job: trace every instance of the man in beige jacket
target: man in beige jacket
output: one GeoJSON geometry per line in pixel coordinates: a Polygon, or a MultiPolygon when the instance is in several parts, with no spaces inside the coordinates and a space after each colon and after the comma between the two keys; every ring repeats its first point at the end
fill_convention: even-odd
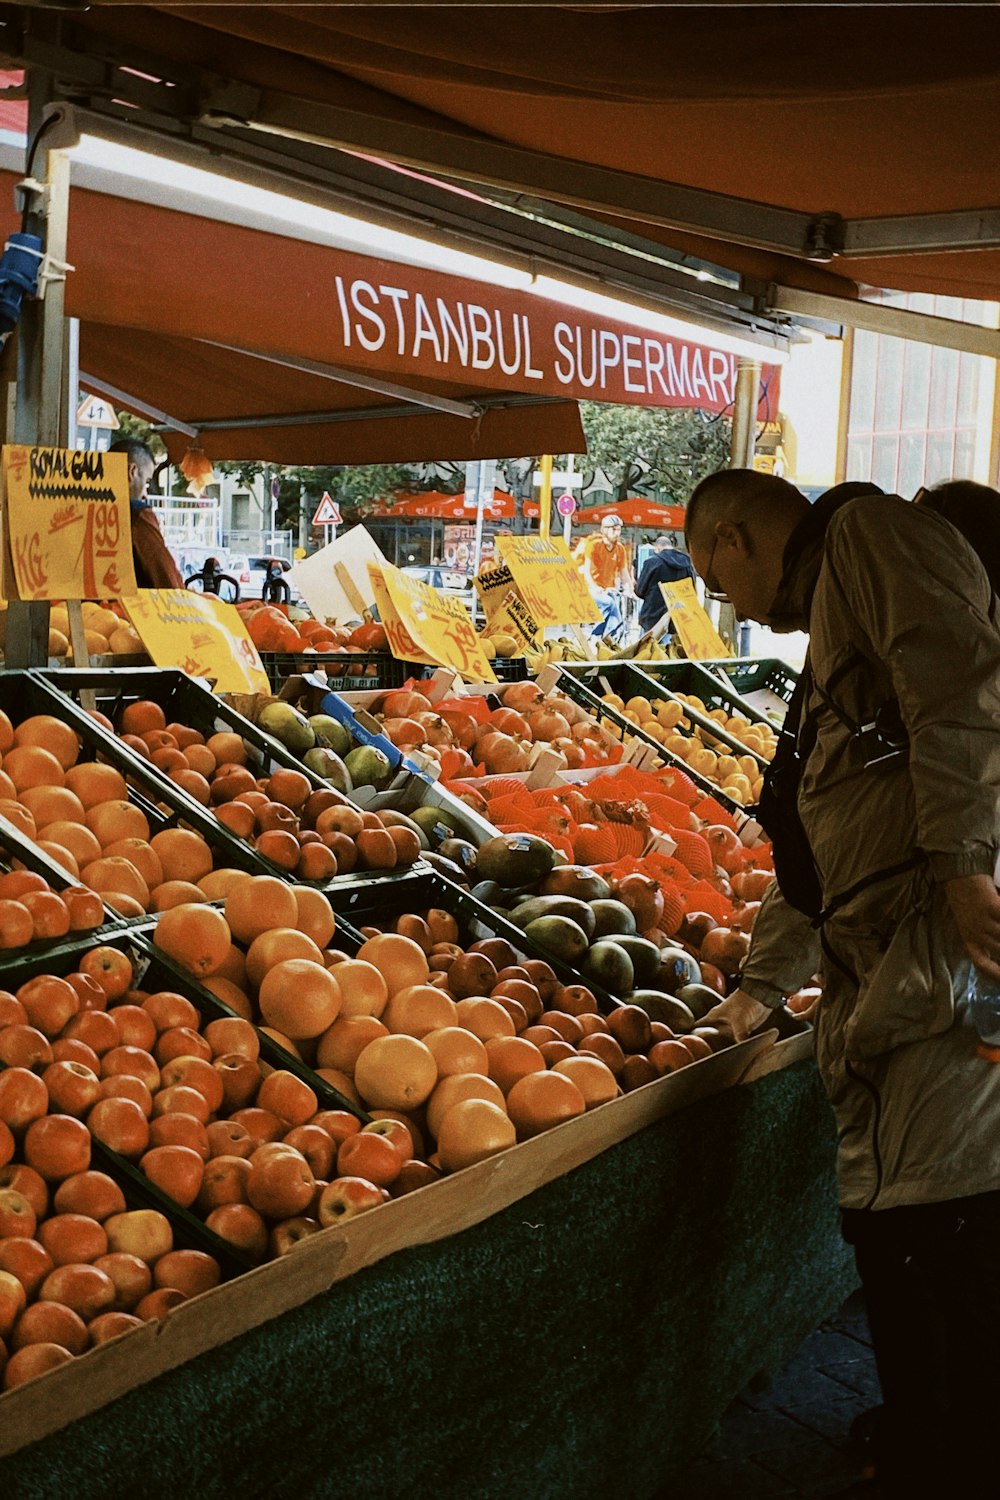
{"type": "Polygon", "coordinates": [[[815,925],[774,889],[762,908],[739,990],[713,1012],[742,1037],[819,968],[824,988],[816,1035],[817,1060],[838,1124],[838,1175],[845,1236],[853,1244],[866,1298],[885,1406],[879,1477],[891,1497],[1000,1495],[1000,1481],[988,1450],[1000,1370],[1000,1317],[992,1285],[1000,1260],[1000,1066],[981,1057],[965,1000],[972,965],[1000,986],[1000,898],[993,878],[1000,835],[1000,631],[990,578],[965,538],[935,512],[877,492],[860,496],[833,492],[812,506],[783,479],[732,469],[704,480],[688,503],[687,536],[691,558],[709,593],[730,599],[737,614],[780,630],[809,630],[808,687],[798,741],[805,761],[797,801],[825,912],[815,925]]]}

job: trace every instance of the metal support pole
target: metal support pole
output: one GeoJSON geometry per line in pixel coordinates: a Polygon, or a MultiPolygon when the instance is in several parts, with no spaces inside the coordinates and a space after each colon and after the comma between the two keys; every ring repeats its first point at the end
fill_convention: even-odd
{"type": "MultiPolygon", "coordinates": [[[[749,359],[739,358],[737,366],[730,454],[730,468],[752,468],[755,452],[761,366],[759,362],[749,359]]],[[[732,605],[722,604],[719,613],[719,633],[731,648],[742,653],[748,642],[748,632],[738,628],[732,605]]]]}
{"type": "Polygon", "coordinates": [[[553,459],[552,455],[542,455],[539,460],[539,469],[541,477],[539,496],[540,517],[539,522],[539,534],[541,538],[548,540],[550,533],[552,501],[552,479],[553,459]]]}
{"type": "MultiPolygon", "coordinates": [[[[60,280],[49,281],[44,298],[25,300],[19,325],[17,396],[13,441],[25,445],[66,446],[70,395],[63,377],[65,283],[60,280]]],[[[48,185],[47,200],[31,199],[26,216],[26,230],[42,236],[49,259],[64,262],[67,257],[70,163],[64,151],[47,151],[43,135],[32,162],[32,177],[48,185]]],[[[48,656],[49,603],[12,601],[8,612],[6,666],[21,667],[46,665],[48,656]]],[[[42,109],[49,99],[49,79],[39,71],[29,75],[29,144],[42,124],[42,109]]]]}

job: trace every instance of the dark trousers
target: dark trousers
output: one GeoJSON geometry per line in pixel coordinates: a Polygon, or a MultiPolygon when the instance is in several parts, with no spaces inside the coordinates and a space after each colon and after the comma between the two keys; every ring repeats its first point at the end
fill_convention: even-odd
{"type": "Polygon", "coordinates": [[[1000,1191],[966,1198],[880,1211],[844,1211],[843,1233],[854,1249],[865,1298],[885,1409],[876,1440],[876,1465],[887,1496],[897,1500],[995,1500],[1000,1496],[1000,1463],[997,1458],[997,1417],[1000,1410],[1000,1191]]]}

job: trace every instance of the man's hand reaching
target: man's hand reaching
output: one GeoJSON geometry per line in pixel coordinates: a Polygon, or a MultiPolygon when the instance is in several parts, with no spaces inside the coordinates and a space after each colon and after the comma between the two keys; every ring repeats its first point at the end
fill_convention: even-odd
{"type": "Polygon", "coordinates": [[[771,1008],[755,1000],[741,989],[737,989],[708,1012],[699,1024],[716,1026],[731,1033],[735,1042],[743,1041],[771,1015],[771,1008]]]}
{"type": "Polygon", "coordinates": [[[1000,984],[1000,896],[992,876],[982,874],[963,877],[944,882],[944,889],[966,951],[976,968],[996,982],[1000,984]]]}

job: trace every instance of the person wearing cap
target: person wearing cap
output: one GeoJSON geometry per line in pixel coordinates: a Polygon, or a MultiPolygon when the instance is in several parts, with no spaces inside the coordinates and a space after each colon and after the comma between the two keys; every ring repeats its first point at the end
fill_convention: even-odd
{"type": "Polygon", "coordinates": [[[614,513],[602,518],[599,533],[586,539],[578,550],[577,557],[584,577],[602,614],[602,621],[594,628],[593,635],[597,637],[616,632],[624,624],[619,602],[614,591],[620,589],[630,596],[634,596],[634,592],[627,551],[621,540],[622,519],[614,513]]]}
{"type": "Polygon", "coordinates": [[[652,540],[653,552],[645,561],[638,578],[635,591],[642,604],[639,616],[640,630],[644,633],[653,628],[667,611],[667,605],[660,587],[661,583],[672,584],[686,578],[696,579],[694,568],[687,553],[671,545],[671,536],[666,533],[660,533],[652,540]]]}

